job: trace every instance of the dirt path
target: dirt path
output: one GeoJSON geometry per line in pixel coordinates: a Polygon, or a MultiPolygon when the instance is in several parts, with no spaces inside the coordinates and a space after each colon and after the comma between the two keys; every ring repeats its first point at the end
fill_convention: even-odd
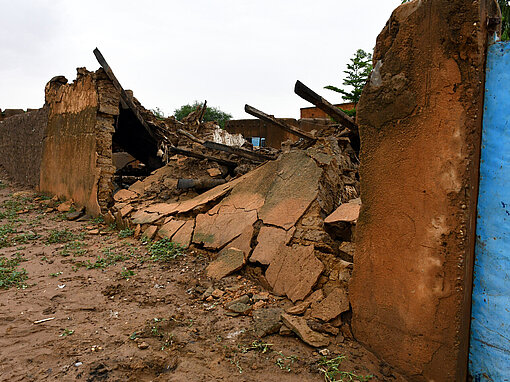
{"type": "MultiPolygon", "coordinates": [[[[246,294],[253,298],[259,293],[259,308],[288,306],[288,301],[262,293],[264,289],[249,278],[249,270],[214,283],[203,275],[210,255],[199,250],[182,251],[173,259],[166,259],[153,248],[153,257],[148,253],[150,246],[128,236],[132,232],[116,230],[96,220],[69,221],[58,211],[48,212],[48,201],[32,192],[9,184],[4,173],[0,173],[0,258],[1,264],[0,293],[0,381],[7,381],[236,381],[324,381],[319,362],[323,357],[314,349],[292,336],[270,335],[258,342],[252,332],[254,319],[250,316],[229,317],[224,303],[246,294]],[[214,288],[214,296],[204,299],[209,294],[214,288]],[[97,227],[100,234],[91,234],[97,227]]],[[[324,352],[329,360],[346,355],[339,368],[360,376],[374,374],[373,380],[397,380],[380,374],[392,374],[357,343],[339,336],[324,352]]]]}

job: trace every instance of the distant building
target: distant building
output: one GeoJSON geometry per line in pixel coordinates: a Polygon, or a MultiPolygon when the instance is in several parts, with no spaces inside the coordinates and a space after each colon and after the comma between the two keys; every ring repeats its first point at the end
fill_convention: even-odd
{"type": "MultiPolygon", "coordinates": [[[[241,119],[239,120],[230,120],[226,122],[225,128],[229,133],[236,134],[242,134],[245,139],[257,147],[267,147],[280,148],[281,143],[289,139],[296,141],[298,137],[259,119],[241,119]]],[[[298,120],[291,118],[279,118],[277,119],[308,132],[313,131],[322,126],[326,126],[332,122],[331,118],[321,110],[315,107],[300,108],[300,119],[298,120]]],[[[346,110],[351,110],[355,108],[355,103],[347,103],[343,104],[333,105],[346,110]]]]}
{"type": "MultiPolygon", "coordinates": [[[[306,118],[324,118],[329,119],[329,117],[325,112],[321,110],[316,107],[306,107],[300,109],[300,117],[301,119],[306,118]]],[[[355,107],[355,103],[346,103],[342,104],[339,104],[333,105],[340,108],[344,110],[353,110],[355,107]]]]}
{"type": "MultiPolygon", "coordinates": [[[[245,139],[257,147],[267,147],[280,148],[281,143],[289,139],[296,141],[298,138],[294,135],[287,132],[271,124],[265,122],[259,119],[242,119],[240,120],[230,120],[226,122],[225,129],[232,134],[242,134],[245,139]]],[[[279,120],[308,132],[326,125],[330,123],[330,119],[302,119],[298,120],[291,118],[277,118],[279,120]]]]}

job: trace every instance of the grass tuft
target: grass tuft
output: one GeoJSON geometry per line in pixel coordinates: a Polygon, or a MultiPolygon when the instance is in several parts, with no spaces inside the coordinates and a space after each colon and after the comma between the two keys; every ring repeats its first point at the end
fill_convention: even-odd
{"type": "Polygon", "coordinates": [[[64,243],[71,242],[71,241],[84,239],[83,238],[83,234],[76,234],[71,231],[67,229],[60,230],[54,229],[56,230],[52,230],[46,240],[47,244],[64,243]]]}
{"type": "Polygon", "coordinates": [[[342,355],[337,357],[333,358],[322,357],[318,363],[319,368],[319,372],[324,375],[325,382],[346,382],[355,381],[364,382],[368,381],[374,377],[371,375],[361,376],[354,373],[340,370],[340,365],[342,361],[347,357],[342,355]]]}
{"type": "Polygon", "coordinates": [[[172,242],[170,239],[165,238],[154,242],[149,243],[147,249],[151,260],[154,261],[169,262],[176,259],[178,257],[184,255],[181,246],[172,242]]]}
{"type": "Polygon", "coordinates": [[[7,289],[14,286],[19,287],[23,287],[25,286],[24,282],[28,277],[26,270],[22,268],[20,271],[18,268],[19,263],[26,260],[17,254],[14,258],[10,259],[4,257],[0,257],[0,288],[7,289]]]}

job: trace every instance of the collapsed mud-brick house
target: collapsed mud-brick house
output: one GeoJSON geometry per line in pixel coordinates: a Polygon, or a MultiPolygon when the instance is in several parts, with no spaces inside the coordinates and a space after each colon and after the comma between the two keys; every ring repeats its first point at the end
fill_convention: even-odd
{"type": "MultiPolygon", "coordinates": [[[[261,336],[289,329],[312,347],[327,346],[333,336],[353,337],[410,381],[466,381],[467,372],[476,211],[480,156],[486,51],[490,35],[497,31],[499,11],[494,0],[414,0],[397,8],[379,36],[374,54],[374,69],[357,108],[357,124],[298,81],[295,91],[338,122],[307,130],[294,123],[267,115],[247,105],[245,109],[268,125],[295,136],[279,150],[255,149],[241,137],[228,135],[200,121],[205,109],[197,109],[184,121],[160,120],[142,107],[130,92],[124,91],[100,54],[96,54],[103,68],[93,73],[78,68],[78,77],[71,85],[62,77],[55,77],[46,86],[46,103],[42,109],[5,118],[0,125],[1,165],[18,181],[70,200],[93,215],[100,214],[148,239],[168,239],[185,247],[195,246],[212,253],[207,275],[215,280],[249,266],[260,282],[275,294],[287,297],[294,305],[277,317],[276,324],[257,331],[261,336]],[[358,176],[358,151],[361,158],[361,187],[358,176]]],[[[234,314],[250,314],[252,306],[234,314]]]]}

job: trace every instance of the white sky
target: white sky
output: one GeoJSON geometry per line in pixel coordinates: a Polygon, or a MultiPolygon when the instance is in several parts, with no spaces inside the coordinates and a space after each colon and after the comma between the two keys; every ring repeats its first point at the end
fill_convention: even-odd
{"type": "Polygon", "coordinates": [[[0,0],[0,108],[39,108],[44,103],[44,86],[55,75],[65,75],[71,83],[76,77],[76,66],[96,70],[99,66],[92,52],[98,46],[124,88],[131,89],[146,108],[158,107],[168,115],[183,104],[206,99],[209,105],[218,107],[238,118],[252,118],[243,111],[245,103],[279,117],[299,117],[299,107],[312,106],[293,93],[294,83],[298,79],[333,103],[342,102],[339,94],[322,88],[326,85],[341,86],[345,66],[358,48],[372,52],[376,38],[400,0],[196,0],[178,1],[90,0],[86,1],[58,0],[0,0]]]}

